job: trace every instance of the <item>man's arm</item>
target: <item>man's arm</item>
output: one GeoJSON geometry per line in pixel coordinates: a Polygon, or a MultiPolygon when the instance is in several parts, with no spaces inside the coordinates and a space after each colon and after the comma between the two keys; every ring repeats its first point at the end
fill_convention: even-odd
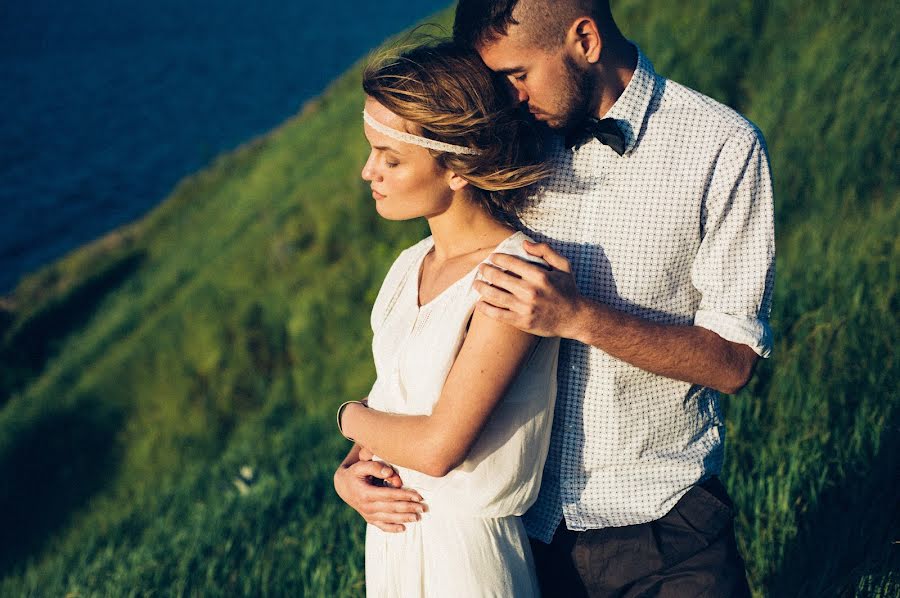
{"type": "Polygon", "coordinates": [[[531,253],[544,259],[553,269],[549,271],[513,256],[495,254],[490,260],[500,268],[484,264],[480,267],[485,282],[476,281],[475,288],[483,297],[477,308],[490,317],[540,336],[557,336],[576,340],[594,346],[623,361],[655,374],[713,388],[732,395],[743,387],[751,376],[758,356],[750,347],[723,339],[717,334],[700,326],[659,324],[615,309],[584,297],[578,292],[568,261],[545,244],[529,244],[525,247],[531,253]]]}
{"type": "Polygon", "coordinates": [[[386,532],[401,532],[405,530],[404,523],[410,523],[418,520],[424,509],[421,496],[416,491],[401,489],[402,482],[392,468],[386,464],[371,460],[371,454],[355,443],[347,456],[334,474],[334,487],[340,498],[355,510],[369,523],[386,532]],[[375,480],[381,480],[390,486],[382,486],[375,480]]]}
{"type": "Polygon", "coordinates": [[[693,325],[663,325],[580,296],[568,261],[545,244],[526,244],[528,252],[544,259],[553,268],[548,271],[509,256],[493,256],[492,260],[499,268],[482,265],[482,275],[487,282],[475,282],[482,299],[477,308],[489,316],[535,334],[574,339],[596,347],[621,360],[652,373],[733,393],[743,387],[751,376],[759,355],[767,356],[772,344],[767,322],[771,302],[774,273],[774,221],[771,178],[765,142],[756,127],[748,126],[735,129],[721,148],[702,208],[702,238],[691,268],[691,282],[702,297],[693,325]]]}

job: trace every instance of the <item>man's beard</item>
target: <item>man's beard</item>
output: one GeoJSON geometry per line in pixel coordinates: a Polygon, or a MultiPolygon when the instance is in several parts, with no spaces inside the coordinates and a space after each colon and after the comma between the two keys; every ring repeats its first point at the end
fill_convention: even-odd
{"type": "Polygon", "coordinates": [[[558,128],[567,131],[573,127],[579,126],[590,115],[597,81],[597,77],[591,69],[581,70],[572,58],[567,55],[564,59],[566,67],[566,83],[562,91],[562,100],[560,108],[560,123],[558,128]]]}
{"type": "Polygon", "coordinates": [[[548,123],[549,127],[558,132],[568,133],[570,129],[580,126],[592,112],[592,101],[595,91],[597,77],[591,69],[582,70],[572,58],[566,55],[564,61],[566,76],[559,94],[559,105],[553,123],[548,123]]]}

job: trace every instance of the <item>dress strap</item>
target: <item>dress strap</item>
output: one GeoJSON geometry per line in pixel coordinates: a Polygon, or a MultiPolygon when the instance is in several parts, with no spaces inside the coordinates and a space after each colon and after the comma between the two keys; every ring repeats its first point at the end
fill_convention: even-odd
{"type": "MultiPolygon", "coordinates": [[[[384,308],[380,312],[376,327],[373,321],[373,330],[376,330],[382,326],[391,313],[406,285],[412,271],[419,264],[418,251],[408,261],[402,275],[397,284],[393,284],[392,294],[388,300],[384,308]]],[[[426,253],[430,248],[430,244],[425,243],[426,239],[419,243],[424,246],[426,253]]]]}

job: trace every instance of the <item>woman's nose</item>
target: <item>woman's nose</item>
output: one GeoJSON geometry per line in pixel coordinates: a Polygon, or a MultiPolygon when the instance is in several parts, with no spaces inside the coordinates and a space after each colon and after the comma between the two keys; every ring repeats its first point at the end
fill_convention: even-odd
{"type": "Polygon", "coordinates": [[[361,176],[364,180],[368,181],[372,181],[375,177],[374,170],[372,163],[371,155],[365,163],[361,172],[361,176]]]}

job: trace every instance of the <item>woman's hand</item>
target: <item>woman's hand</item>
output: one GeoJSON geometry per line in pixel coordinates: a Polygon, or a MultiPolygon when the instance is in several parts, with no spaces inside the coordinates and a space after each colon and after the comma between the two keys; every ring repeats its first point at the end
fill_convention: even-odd
{"type": "Polygon", "coordinates": [[[414,491],[402,489],[402,482],[395,470],[385,463],[372,460],[374,455],[367,449],[359,446],[356,461],[351,460],[352,452],[334,474],[334,486],[337,494],[369,523],[386,532],[400,532],[405,531],[404,523],[416,522],[425,509],[420,495],[414,491]]]}
{"type": "MultiPolygon", "coordinates": [[[[391,473],[385,478],[377,478],[372,480],[374,484],[381,486],[400,488],[402,487],[402,481],[400,477],[390,465],[380,462],[391,470],[391,473]]],[[[358,456],[360,461],[373,461],[375,456],[371,451],[371,450],[365,447],[361,447],[358,456]]],[[[385,473],[383,469],[380,473],[385,473]]]]}

